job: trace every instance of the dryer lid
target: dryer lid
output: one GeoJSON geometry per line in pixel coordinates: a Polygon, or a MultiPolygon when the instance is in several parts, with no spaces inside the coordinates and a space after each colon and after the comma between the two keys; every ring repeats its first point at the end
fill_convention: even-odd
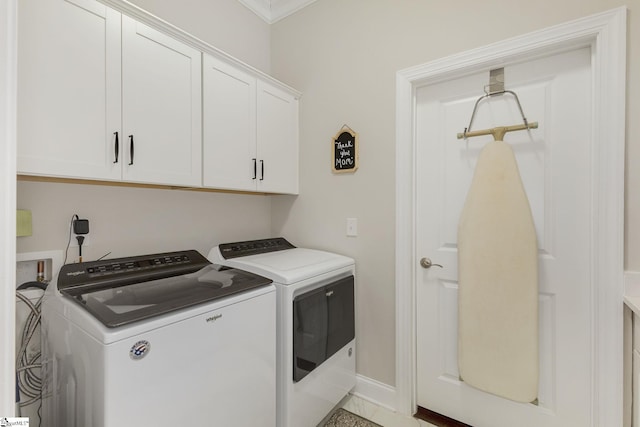
{"type": "Polygon", "coordinates": [[[248,271],[268,278],[279,284],[290,285],[329,272],[354,265],[354,260],[348,257],[324,251],[302,248],[295,248],[260,254],[224,259],[220,252],[219,247],[215,247],[210,252],[208,258],[212,262],[248,271]]]}

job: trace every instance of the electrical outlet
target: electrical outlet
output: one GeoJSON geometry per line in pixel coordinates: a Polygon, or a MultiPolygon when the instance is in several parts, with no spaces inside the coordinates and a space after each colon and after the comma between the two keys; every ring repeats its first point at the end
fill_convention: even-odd
{"type": "MultiPolygon", "coordinates": [[[[83,238],[84,236],[84,240],[82,245],[83,249],[89,246],[91,246],[91,238],[87,235],[82,235],[83,238]]],[[[69,248],[76,247],[76,249],[79,245],[75,235],[72,234],[70,243],[69,248]]]]}
{"type": "Polygon", "coordinates": [[[357,229],[357,218],[347,218],[346,229],[346,235],[352,237],[356,237],[358,232],[357,229]]]}

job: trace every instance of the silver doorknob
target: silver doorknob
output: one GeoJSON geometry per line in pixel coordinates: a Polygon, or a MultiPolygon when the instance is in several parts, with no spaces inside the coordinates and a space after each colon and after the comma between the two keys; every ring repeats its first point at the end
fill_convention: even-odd
{"type": "Polygon", "coordinates": [[[442,268],[443,266],[439,264],[435,264],[428,258],[425,257],[420,260],[420,264],[422,268],[428,269],[434,266],[442,268]]]}

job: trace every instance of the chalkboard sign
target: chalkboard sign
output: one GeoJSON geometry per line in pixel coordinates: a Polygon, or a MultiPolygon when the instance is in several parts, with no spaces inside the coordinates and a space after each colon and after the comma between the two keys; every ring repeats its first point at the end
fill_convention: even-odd
{"type": "Polygon", "coordinates": [[[356,171],[358,167],[358,144],[357,133],[344,125],[340,131],[333,137],[332,162],[332,168],[334,173],[352,173],[356,171]]]}

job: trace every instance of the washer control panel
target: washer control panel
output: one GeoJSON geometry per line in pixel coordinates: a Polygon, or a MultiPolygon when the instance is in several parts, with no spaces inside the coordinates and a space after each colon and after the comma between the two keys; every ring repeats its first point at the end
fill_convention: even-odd
{"type": "Polygon", "coordinates": [[[162,268],[162,266],[173,265],[188,263],[190,260],[189,256],[184,254],[179,254],[177,255],[163,255],[152,258],[145,258],[133,261],[131,260],[120,262],[110,262],[93,266],[87,267],[86,270],[89,275],[98,275],[116,273],[122,271],[139,271],[147,269],[153,269],[162,268]]]}
{"type": "Polygon", "coordinates": [[[197,271],[203,267],[210,264],[208,260],[195,250],[163,253],[142,256],[69,264],[64,265],[60,271],[58,279],[58,289],[63,289],[100,283],[115,285],[115,280],[119,283],[139,282],[165,277],[197,271]]]}

